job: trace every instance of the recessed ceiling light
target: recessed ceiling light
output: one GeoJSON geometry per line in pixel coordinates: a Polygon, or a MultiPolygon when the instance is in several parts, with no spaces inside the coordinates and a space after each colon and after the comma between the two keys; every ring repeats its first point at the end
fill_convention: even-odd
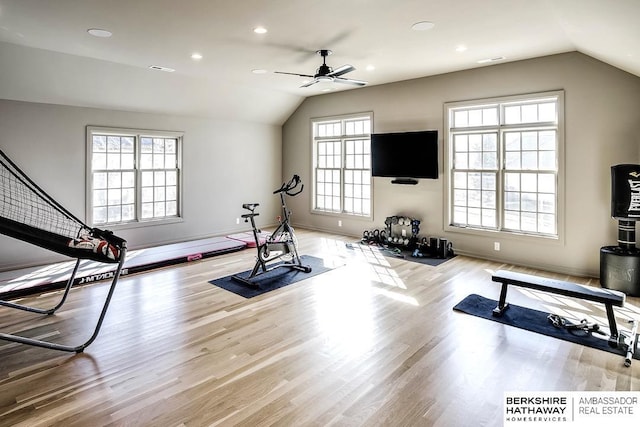
{"type": "Polygon", "coordinates": [[[253,68],[252,73],[257,74],[264,74],[268,72],[266,69],[254,69],[253,68]]]}
{"type": "Polygon", "coordinates": [[[112,36],[111,32],[107,30],[94,28],[92,28],[87,30],[88,33],[93,36],[103,38],[107,38],[112,36]]]}
{"type": "Polygon", "coordinates": [[[194,60],[201,60],[203,57],[203,55],[199,53],[195,52],[190,57],[194,60]]]}
{"type": "Polygon", "coordinates": [[[463,52],[467,50],[467,46],[462,44],[457,46],[456,45],[455,51],[458,52],[463,52]]]}
{"type": "Polygon", "coordinates": [[[371,71],[375,70],[375,66],[370,64],[371,65],[367,65],[366,68],[367,71],[371,71]]]}
{"type": "Polygon", "coordinates": [[[417,22],[412,25],[411,29],[417,31],[424,31],[429,30],[435,27],[435,23],[428,21],[419,21],[421,22],[417,22]]]}
{"type": "Polygon", "coordinates": [[[260,26],[253,29],[254,33],[259,34],[263,34],[267,33],[267,29],[261,26],[260,26]]]}
{"type": "Polygon", "coordinates": [[[149,68],[153,70],[168,72],[173,72],[176,70],[168,67],[166,67],[154,65],[149,66],[149,68]]]}
{"type": "Polygon", "coordinates": [[[477,61],[478,64],[482,64],[499,61],[506,59],[504,56],[500,56],[500,57],[489,58],[480,60],[477,61]]]}

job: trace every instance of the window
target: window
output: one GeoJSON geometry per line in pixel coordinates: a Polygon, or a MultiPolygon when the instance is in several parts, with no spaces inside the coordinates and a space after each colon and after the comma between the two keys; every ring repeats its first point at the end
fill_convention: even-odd
{"type": "Polygon", "coordinates": [[[371,213],[371,156],[370,145],[371,123],[371,113],[352,116],[327,119],[320,119],[312,121],[313,133],[313,165],[314,173],[313,206],[314,211],[370,217],[371,213]]]}
{"type": "Polygon", "coordinates": [[[180,207],[181,133],[88,127],[87,134],[88,155],[87,216],[89,223],[98,226],[173,220],[180,218],[180,207]]]}
{"type": "Polygon", "coordinates": [[[563,96],[562,91],[524,96],[469,102],[450,103],[445,105],[448,136],[448,155],[449,165],[448,188],[448,217],[450,227],[508,232],[558,238],[559,179],[562,128],[563,96]]]}

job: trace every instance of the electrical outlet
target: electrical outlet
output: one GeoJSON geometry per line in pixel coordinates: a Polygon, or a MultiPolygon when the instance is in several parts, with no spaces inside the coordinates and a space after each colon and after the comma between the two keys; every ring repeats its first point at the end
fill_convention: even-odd
{"type": "Polygon", "coordinates": [[[496,251],[500,251],[500,242],[494,242],[494,250],[496,251]]]}
{"type": "Polygon", "coordinates": [[[342,221],[340,220],[338,220],[338,227],[342,227],[342,221]]]}
{"type": "Polygon", "coordinates": [[[240,224],[240,218],[236,218],[236,224],[240,224]]]}

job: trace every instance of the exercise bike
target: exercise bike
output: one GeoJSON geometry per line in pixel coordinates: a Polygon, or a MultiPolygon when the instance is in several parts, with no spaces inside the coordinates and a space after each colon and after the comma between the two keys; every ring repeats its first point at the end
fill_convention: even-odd
{"type": "Polygon", "coordinates": [[[298,270],[307,273],[312,271],[311,266],[303,265],[297,250],[297,241],[293,228],[290,224],[290,217],[291,213],[286,206],[285,196],[295,196],[301,193],[304,187],[298,175],[294,175],[290,181],[282,184],[280,188],[274,191],[273,194],[279,194],[281,201],[282,214],[279,218],[279,226],[261,243],[260,238],[261,231],[257,228],[254,218],[260,214],[254,210],[259,206],[259,203],[248,203],[241,206],[250,212],[240,216],[247,222],[251,222],[253,234],[256,243],[257,253],[256,262],[250,274],[246,278],[239,275],[232,276],[233,279],[245,285],[260,288],[259,284],[251,280],[261,275],[279,268],[286,268],[298,270]],[[270,267],[266,264],[278,260],[283,261],[270,267]]]}

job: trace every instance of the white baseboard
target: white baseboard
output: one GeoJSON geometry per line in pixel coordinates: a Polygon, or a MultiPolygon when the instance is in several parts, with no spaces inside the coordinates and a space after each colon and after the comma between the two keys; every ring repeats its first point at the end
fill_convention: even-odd
{"type": "Polygon", "coordinates": [[[514,262],[509,260],[501,259],[498,257],[492,257],[485,254],[480,254],[458,250],[456,248],[455,253],[461,255],[475,258],[484,259],[489,261],[513,265],[545,271],[579,277],[592,278],[599,279],[599,271],[595,272],[581,269],[568,268],[563,266],[546,264],[540,264],[521,262],[514,262]]]}

